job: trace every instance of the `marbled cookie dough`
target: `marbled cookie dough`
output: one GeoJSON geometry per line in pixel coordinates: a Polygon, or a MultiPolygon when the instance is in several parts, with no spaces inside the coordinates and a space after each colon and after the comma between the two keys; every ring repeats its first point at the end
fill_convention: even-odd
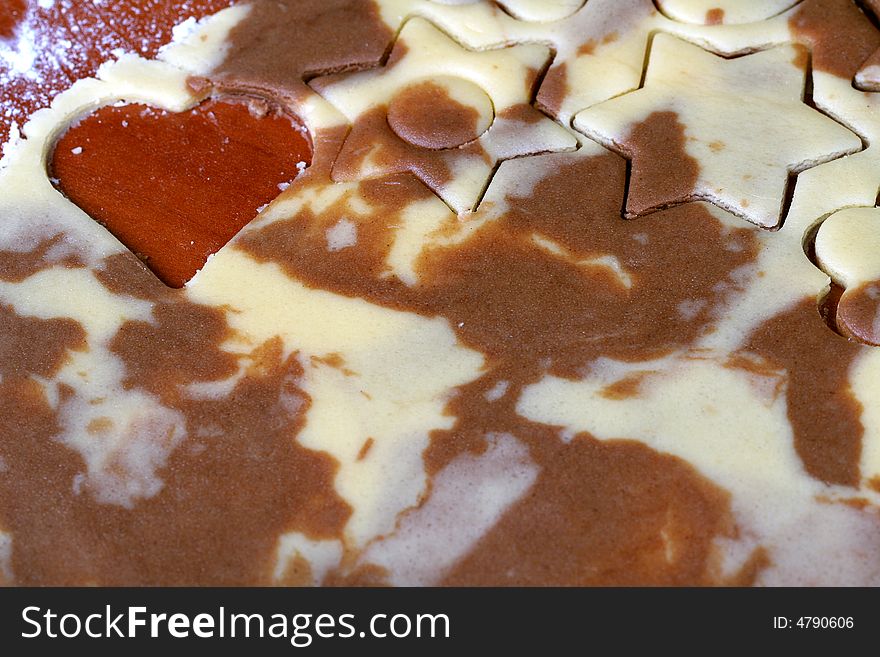
{"type": "Polygon", "coordinates": [[[235,4],[177,32],[173,43],[147,56],[121,52],[37,111],[5,147],[0,172],[0,578],[12,584],[773,585],[880,585],[880,379],[876,197],[880,183],[880,101],[864,81],[880,32],[854,0],[739,2],[688,0],[486,1],[418,0],[256,0],[235,4]],[[98,106],[139,102],[167,112],[184,112],[228,92],[263,97],[302,119],[314,148],[311,164],[180,289],[167,287],[120,241],[59,192],[47,173],[55,140],[98,106]]]}

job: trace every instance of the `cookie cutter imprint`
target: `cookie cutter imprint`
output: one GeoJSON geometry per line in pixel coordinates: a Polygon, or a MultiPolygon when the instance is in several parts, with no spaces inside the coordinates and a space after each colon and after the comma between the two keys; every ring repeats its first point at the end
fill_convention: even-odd
{"type": "Polygon", "coordinates": [[[566,130],[530,106],[534,87],[551,54],[546,47],[537,44],[512,46],[496,50],[469,51],[421,18],[413,18],[404,24],[385,66],[379,69],[313,79],[310,85],[342,112],[354,125],[332,170],[336,181],[360,180],[410,169],[459,214],[475,209],[499,161],[550,151],[575,150],[578,141],[566,130]],[[439,110],[476,114],[477,129],[463,137],[438,136],[436,124],[444,115],[439,110]],[[376,111],[379,130],[359,131],[369,114],[376,111]],[[434,123],[420,134],[418,127],[406,123],[402,116],[434,123]],[[424,90],[425,85],[438,89],[440,93],[424,90]],[[414,94],[418,95],[407,103],[407,94],[414,94]],[[398,103],[405,109],[395,113],[398,103]]]}

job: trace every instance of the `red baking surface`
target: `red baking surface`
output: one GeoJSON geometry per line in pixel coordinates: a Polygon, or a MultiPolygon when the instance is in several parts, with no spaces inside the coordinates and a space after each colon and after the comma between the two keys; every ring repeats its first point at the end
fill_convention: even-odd
{"type": "Polygon", "coordinates": [[[190,17],[198,19],[232,4],[232,0],[188,0],[176,2],[161,0],[0,0],[0,143],[6,142],[12,125],[22,126],[34,110],[47,106],[56,95],[66,89],[76,80],[92,76],[100,64],[113,57],[113,51],[119,49],[149,57],[154,56],[160,47],[171,39],[172,27],[190,17]]]}

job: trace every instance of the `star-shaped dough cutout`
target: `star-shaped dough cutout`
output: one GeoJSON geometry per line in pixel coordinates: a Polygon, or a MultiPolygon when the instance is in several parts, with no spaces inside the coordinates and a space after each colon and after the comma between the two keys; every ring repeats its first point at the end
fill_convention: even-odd
{"type": "Polygon", "coordinates": [[[808,59],[802,46],[786,45],[728,60],[692,44],[663,33],[654,37],[643,87],[580,112],[574,119],[575,128],[633,161],[625,215],[636,216],[679,203],[697,200],[708,201],[764,228],[779,227],[788,189],[796,173],[862,149],[861,139],[852,131],[804,103],[808,59]],[[665,158],[667,145],[683,143],[684,157],[665,158]],[[669,125],[678,126],[679,134],[671,133],[669,125]]]}
{"type": "Polygon", "coordinates": [[[353,126],[333,166],[332,176],[335,181],[354,181],[410,170],[458,213],[474,210],[500,161],[552,151],[574,150],[578,145],[575,136],[531,106],[538,78],[552,56],[548,48],[537,44],[519,45],[494,50],[474,51],[466,49],[424,19],[414,18],[405,23],[385,65],[380,69],[321,77],[309,84],[348,118],[353,126]]]}

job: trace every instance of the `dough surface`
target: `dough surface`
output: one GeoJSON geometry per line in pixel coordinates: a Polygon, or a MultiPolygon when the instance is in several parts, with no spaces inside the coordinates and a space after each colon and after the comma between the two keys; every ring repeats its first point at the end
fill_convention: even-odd
{"type": "MultiPolygon", "coordinates": [[[[28,33],[54,10],[32,8],[22,23],[0,24],[0,582],[19,585],[880,585],[880,264],[870,247],[878,238],[880,98],[863,83],[880,33],[852,0],[705,3],[702,0],[450,1],[437,0],[187,2],[193,17],[174,30],[171,43],[102,55],[50,94],[28,33]],[[55,141],[103,106],[146,104],[153,112],[189,113],[215,97],[243,94],[281,107],[305,126],[313,150],[308,166],[180,288],[167,287],[129,248],[69,199],[50,176],[55,141]]],[[[190,17],[143,0],[168,25],[190,17]]]]}

